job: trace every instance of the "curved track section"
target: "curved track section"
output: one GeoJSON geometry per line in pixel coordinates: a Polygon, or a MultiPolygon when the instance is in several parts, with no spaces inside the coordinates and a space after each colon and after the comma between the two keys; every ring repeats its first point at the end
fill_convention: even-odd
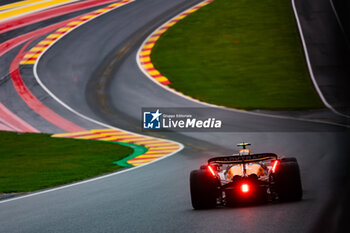
{"type": "MultiPolygon", "coordinates": [[[[346,166],[348,159],[343,155],[349,152],[349,148],[345,146],[349,135],[343,127],[320,123],[256,115],[217,109],[223,120],[230,122],[231,133],[152,133],[153,136],[166,137],[183,143],[187,147],[176,155],[141,168],[96,180],[12,201],[0,203],[0,224],[2,232],[114,232],[295,232],[320,232],[318,226],[329,232],[337,230],[339,219],[323,224],[325,218],[344,211],[342,205],[346,199],[346,193],[342,187],[346,186],[346,166]],[[304,199],[300,202],[236,208],[221,208],[213,210],[195,211],[191,209],[188,178],[190,170],[196,169],[211,156],[232,153],[232,145],[242,140],[252,142],[254,151],[274,152],[281,155],[297,157],[301,167],[304,192],[304,199]]],[[[83,25],[56,42],[41,58],[36,68],[37,78],[52,94],[77,112],[92,119],[135,132],[140,131],[141,107],[202,107],[199,103],[192,102],[166,90],[145,77],[139,69],[135,59],[138,49],[147,36],[164,22],[200,1],[181,0],[138,0],[133,3],[104,15],[83,25]]],[[[75,122],[82,121],[78,116],[55,101],[44,92],[46,106],[59,111],[62,116],[75,122]]],[[[78,125],[84,124],[84,128],[96,128],[96,123],[85,120],[78,125]]],[[[26,82],[36,83],[35,77],[27,70],[26,82]]],[[[34,89],[33,94],[42,93],[43,89],[34,89]]]]}

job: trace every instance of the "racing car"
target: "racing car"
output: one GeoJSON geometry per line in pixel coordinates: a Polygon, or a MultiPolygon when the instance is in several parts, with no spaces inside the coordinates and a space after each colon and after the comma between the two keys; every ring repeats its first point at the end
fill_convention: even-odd
{"type": "Polygon", "coordinates": [[[236,146],[243,147],[238,153],[231,156],[226,156],[210,158],[206,165],[202,165],[199,170],[193,170],[190,175],[190,189],[192,205],[194,209],[201,209],[214,208],[218,206],[235,206],[243,204],[257,204],[266,203],[270,201],[297,201],[302,199],[303,194],[299,166],[295,157],[286,158],[282,158],[273,153],[267,153],[251,154],[247,147],[250,143],[240,143],[236,146]]]}

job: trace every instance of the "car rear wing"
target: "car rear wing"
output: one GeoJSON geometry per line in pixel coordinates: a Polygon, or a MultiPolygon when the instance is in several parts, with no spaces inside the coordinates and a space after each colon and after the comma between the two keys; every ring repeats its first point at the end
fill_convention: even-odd
{"type": "Polygon", "coordinates": [[[277,159],[278,157],[276,154],[272,153],[262,153],[260,154],[254,154],[241,156],[237,155],[232,156],[216,157],[212,158],[208,160],[208,164],[214,163],[225,164],[238,164],[247,163],[256,162],[273,159],[277,159]]]}

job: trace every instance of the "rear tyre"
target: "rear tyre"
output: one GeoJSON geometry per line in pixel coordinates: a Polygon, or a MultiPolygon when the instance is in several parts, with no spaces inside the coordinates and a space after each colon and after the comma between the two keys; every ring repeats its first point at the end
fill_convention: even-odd
{"type": "Polygon", "coordinates": [[[217,178],[213,177],[207,170],[193,170],[190,175],[190,188],[192,205],[194,209],[203,209],[214,208],[217,203],[217,198],[219,195],[218,185],[219,186],[217,178]]]}
{"type": "Polygon", "coordinates": [[[276,171],[273,175],[274,185],[273,185],[276,192],[280,201],[297,201],[302,199],[302,187],[299,166],[295,158],[288,158],[285,160],[281,160],[276,171]]]}

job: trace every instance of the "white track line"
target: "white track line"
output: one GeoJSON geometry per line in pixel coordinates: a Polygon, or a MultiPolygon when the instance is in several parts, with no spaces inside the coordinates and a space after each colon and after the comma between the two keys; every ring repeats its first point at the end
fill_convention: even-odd
{"type": "Polygon", "coordinates": [[[350,42],[348,38],[347,37],[346,32],[344,28],[338,13],[336,9],[334,4],[334,0],[329,0],[332,10],[336,18],[338,24],[343,34],[344,38],[345,39],[348,46],[350,46],[350,42]]]}
{"type": "Polygon", "coordinates": [[[350,116],[343,114],[334,109],[328,102],[325,98],[317,83],[316,79],[315,79],[311,64],[309,57],[308,50],[304,37],[300,21],[295,4],[295,0],[291,0],[294,14],[297,24],[302,43],[305,56],[310,76],[314,86],[324,105],[337,115],[348,118],[350,118],[350,116]]]}
{"type": "MultiPolygon", "coordinates": [[[[136,57],[136,61],[139,68],[144,74],[147,77],[156,84],[161,87],[172,93],[190,101],[209,107],[217,108],[235,112],[243,113],[253,115],[267,117],[282,119],[285,119],[301,121],[325,124],[337,126],[348,128],[350,128],[350,126],[333,122],[323,121],[324,120],[306,119],[289,116],[271,115],[272,114],[259,113],[248,111],[241,110],[227,107],[208,103],[200,101],[177,91],[167,86],[162,84],[149,75],[147,71],[143,69],[139,58],[142,49],[150,37],[162,27],[169,22],[175,18],[179,16],[188,10],[196,6],[190,8],[185,10],[172,18],[154,30],[144,41],[138,50],[136,57]]],[[[314,84],[318,88],[317,84],[315,82],[314,84]]],[[[321,99],[324,96],[321,94],[321,99]]],[[[202,3],[201,1],[197,5],[202,3]]],[[[332,107],[331,110],[333,109],[335,111],[332,107]]],[[[311,70],[311,65],[310,68],[311,70]]]]}
{"type": "MultiPolygon", "coordinates": [[[[70,32],[78,28],[84,24],[105,14],[110,12],[110,11],[101,14],[79,25],[71,30],[55,41],[42,52],[37,59],[34,65],[33,69],[34,75],[36,80],[43,89],[54,99],[60,104],[68,110],[82,118],[86,120],[102,126],[103,127],[124,131],[133,134],[141,136],[149,137],[150,138],[159,139],[151,136],[147,136],[136,133],[122,129],[117,128],[113,126],[100,122],[82,114],[72,108],[61,100],[56,96],[43,84],[38,75],[37,71],[37,67],[40,60],[43,54],[49,50],[55,43],[61,39],[70,32]]],[[[13,201],[35,196],[71,187],[99,180],[110,177],[127,172],[146,166],[164,159],[169,157],[180,151],[184,148],[184,145],[178,142],[173,141],[168,139],[161,139],[162,140],[171,142],[179,145],[179,149],[169,154],[151,162],[135,167],[130,168],[120,171],[115,172],[110,174],[94,178],[71,184],[62,186],[56,188],[50,189],[43,191],[35,192],[31,194],[26,195],[0,201],[0,204],[7,203],[13,201]]],[[[130,2],[121,6],[121,7],[130,3],[130,2]]],[[[116,8],[111,11],[116,9],[116,8]]]]}

